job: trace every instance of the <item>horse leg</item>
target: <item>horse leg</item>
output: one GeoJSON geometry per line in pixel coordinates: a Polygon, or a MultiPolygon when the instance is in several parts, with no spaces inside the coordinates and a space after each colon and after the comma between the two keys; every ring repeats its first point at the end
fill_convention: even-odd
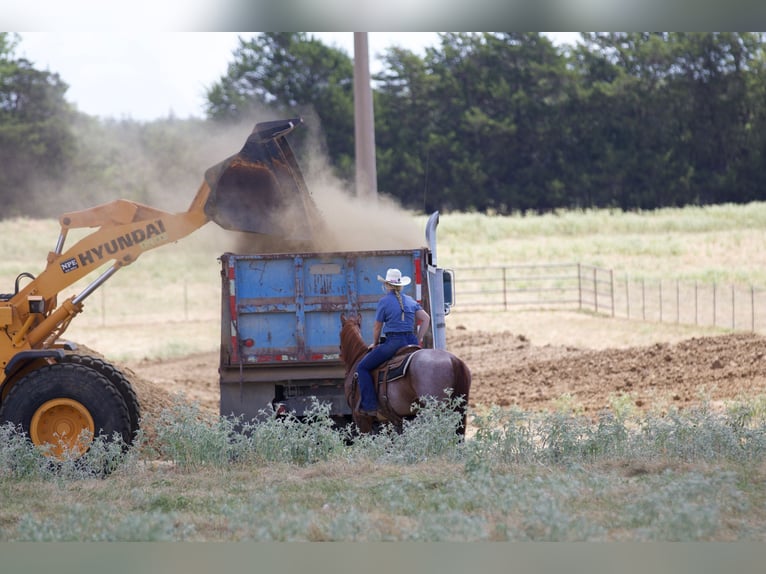
{"type": "Polygon", "coordinates": [[[352,418],[357,427],[358,431],[362,434],[369,434],[373,429],[373,421],[372,417],[362,415],[358,414],[358,411],[353,411],[352,418]]]}

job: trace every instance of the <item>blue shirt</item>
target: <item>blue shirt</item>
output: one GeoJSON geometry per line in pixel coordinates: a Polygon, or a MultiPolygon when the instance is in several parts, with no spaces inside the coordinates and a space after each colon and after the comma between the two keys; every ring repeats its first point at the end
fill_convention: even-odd
{"type": "Polygon", "coordinates": [[[384,323],[386,332],[404,332],[413,333],[415,326],[415,314],[418,310],[422,310],[422,306],[414,299],[408,295],[401,293],[402,301],[404,308],[404,317],[402,320],[402,309],[396,296],[393,291],[390,291],[379,300],[376,312],[375,320],[384,323]]]}

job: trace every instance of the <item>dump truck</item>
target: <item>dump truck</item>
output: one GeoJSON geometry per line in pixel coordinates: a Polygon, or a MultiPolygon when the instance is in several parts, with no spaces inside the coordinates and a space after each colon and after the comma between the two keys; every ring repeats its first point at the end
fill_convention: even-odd
{"type": "Polygon", "coordinates": [[[440,213],[435,212],[428,218],[425,235],[426,246],[411,249],[349,252],[306,252],[267,254],[225,254],[221,256],[222,310],[219,378],[220,388],[220,414],[249,421],[278,413],[289,412],[301,418],[318,401],[329,405],[331,418],[341,426],[351,421],[351,411],[346,402],[343,389],[345,370],[339,354],[340,314],[362,316],[362,335],[371,343],[376,306],[383,292],[377,277],[396,267],[413,280],[403,291],[416,299],[432,317],[430,331],[424,339],[424,348],[446,348],[445,318],[454,303],[453,271],[437,267],[436,234],[440,213]]]}
{"type": "Polygon", "coordinates": [[[84,301],[118,271],[134,263],[144,252],[179,240],[211,221],[228,230],[280,237],[298,246],[310,244],[322,223],[286,137],[301,122],[301,118],[257,123],[240,152],[209,168],[187,212],[172,213],[124,199],[60,216],[60,234],[43,270],[37,275],[25,271],[17,276],[12,293],[0,294],[0,424],[13,423],[54,458],[85,453],[95,436],[104,435],[109,441],[118,436],[129,446],[140,424],[140,403],[126,376],[103,358],[80,352],[75,344],[62,338],[71,321],[84,310],[84,301]],[[66,249],[65,245],[69,230],[80,228],[98,228],[66,249]],[[59,302],[59,293],[83,279],[94,278],[80,291],[59,302]]]}

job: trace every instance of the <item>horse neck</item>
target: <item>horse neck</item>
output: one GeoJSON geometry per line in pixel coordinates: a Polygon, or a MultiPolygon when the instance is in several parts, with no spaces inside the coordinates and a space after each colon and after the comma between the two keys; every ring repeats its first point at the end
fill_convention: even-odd
{"type": "Polygon", "coordinates": [[[344,354],[347,359],[347,366],[350,370],[362,357],[367,351],[367,346],[358,330],[349,328],[345,331],[345,336],[342,337],[344,341],[344,354]]]}

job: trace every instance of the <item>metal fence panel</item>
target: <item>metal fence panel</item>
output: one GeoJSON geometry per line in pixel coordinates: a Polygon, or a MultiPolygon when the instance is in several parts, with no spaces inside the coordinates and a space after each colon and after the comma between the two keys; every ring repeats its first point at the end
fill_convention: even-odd
{"type": "Polygon", "coordinates": [[[461,267],[455,269],[455,283],[461,309],[469,310],[490,309],[571,307],[616,317],[638,320],[725,328],[733,330],[766,331],[766,290],[748,285],[729,285],[672,279],[651,280],[631,277],[627,274],[619,276],[611,269],[580,263],[557,264],[501,265],[480,267],[461,267]]]}

